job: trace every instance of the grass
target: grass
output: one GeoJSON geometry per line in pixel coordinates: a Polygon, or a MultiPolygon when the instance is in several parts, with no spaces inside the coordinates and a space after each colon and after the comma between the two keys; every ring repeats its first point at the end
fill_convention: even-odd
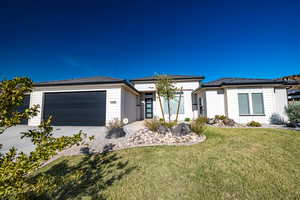
{"type": "Polygon", "coordinates": [[[46,191],[42,199],[118,199],[122,200],[133,199],[139,200],[146,199],[237,199],[300,199],[300,132],[284,130],[266,129],[232,129],[210,128],[206,131],[207,139],[204,143],[188,146],[169,146],[134,148],[104,155],[63,157],[42,168],[37,176],[33,180],[44,180],[43,186],[46,191]],[[43,179],[43,175],[49,178],[43,179]]]}

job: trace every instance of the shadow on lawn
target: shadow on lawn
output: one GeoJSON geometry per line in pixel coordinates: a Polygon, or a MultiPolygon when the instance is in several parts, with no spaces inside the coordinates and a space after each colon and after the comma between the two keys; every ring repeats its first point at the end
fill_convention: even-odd
{"type": "Polygon", "coordinates": [[[42,189],[38,193],[28,193],[29,199],[41,199],[45,200],[50,199],[57,199],[61,200],[72,199],[85,199],[90,200],[97,199],[101,200],[106,198],[100,193],[110,186],[116,181],[117,181],[137,168],[138,167],[128,166],[128,161],[122,161],[121,158],[114,153],[107,153],[103,154],[87,155],[78,163],[70,166],[68,160],[66,159],[53,166],[45,172],[39,174],[29,180],[42,189]]]}

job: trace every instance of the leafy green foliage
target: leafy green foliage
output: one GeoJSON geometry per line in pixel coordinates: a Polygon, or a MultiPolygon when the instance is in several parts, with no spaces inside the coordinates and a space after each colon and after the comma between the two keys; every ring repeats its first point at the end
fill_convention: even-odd
{"type": "Polygon", "coordinates": [[[285,107],[285,111],[288,117],[290,122],[293,123],[299,123],[300,121],[300,104],[294,103],[293,103],[289,104],[289,105],[285,107]]]}
{"type": "Polygon", "coordinates": [[[223,115],[215,115],[215,119],[219,120],[223,120],[228,118],[227,117],[223,115]]]}
{"type": "Polygon", "coordinates": [[[203,133],[206,129],[206,120],[205,122],[204,118],[200,117],[202,118],[199,118],[191,122],[191,128],[192,132],[193,132],[199,135],[203,133]]]}
{"type": "Polygon", "coordinates": [[[185,118],[184,121],[186,122],[190,122],[192,120],[189,118],[185,118]]]}
{"type": "MultiPolygon", "coordinates": [[[[36,129],[21,133],[22,134],[21,138],[25,137],[30,138],[33,143],[37,147],[28,156],[22,152],[18,152],[16,148],[11,148],[6,154],[0,154],[0,199],[28,199],[28,194],[39,194],[40,188],[35,184],[30,181],[30,176],[47,160],[58,153],[57,152],[73,145],[78,144],[83,141],[83,136],[87,137],[81,132],[69,137],[64,136],[59,138],[54,138],[52,132],[53,128],[50,126],[51,120],[51,116],[49,119],[41,123],[41,125],[36,129]]],[[[38,106],[34,106],[33,108],[26,109],[24,113],[17,112],[16,108],[22,104],[24,100],[25,94],[32,91],[32,81],[27,78],[16,78],[12,80],[2,81],[0,92],[0,114],[1,120],[0,124],[1,130],[0,135],[7,128],[16,125],[21,122],[22,119],[28,119],[31,117],[36,115],[38,106]]]]}
{"type": "Polygon", "coordinates": [[[252,127],[261,127],[262,126],[261,123],[254,121],[250,121],[252,122],[247,123],[247,126],[252,127]]]}
{"type": "Polygon", "coordinates": [[[168,128],[171,128],[177,125],[177,122],[176,121],[172,121],[170,122],[166,122],[162,124],[164,126],[168,128]]]}

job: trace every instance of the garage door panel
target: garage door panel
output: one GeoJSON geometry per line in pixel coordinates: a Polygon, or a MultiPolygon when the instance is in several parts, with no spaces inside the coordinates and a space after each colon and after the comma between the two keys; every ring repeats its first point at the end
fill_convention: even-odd
{"type": "Polygon", "coordinates": [[[43,118],[45,119],[51,115],[53,116],[53,125],[64,125],[77,126],[75,125],[84,126],[101,126],[105,125],[106,105],[106,92],[102,91],[95,91],[91,92],[75,92],[53,93],[45,93],[43,118]]]}

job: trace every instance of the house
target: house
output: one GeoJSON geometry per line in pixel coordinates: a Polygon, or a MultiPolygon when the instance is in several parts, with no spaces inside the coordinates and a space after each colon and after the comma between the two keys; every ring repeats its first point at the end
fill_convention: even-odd
{"type": "Polygon", "coordinates": [[[300,102],[300,89],[289,89],[288,92],[288,101],[291,102],[300,102]]]}
{"type": "Polygon", "coordinates": [[[270,117],[275,113],[286,119],[284,108],[287,104],[287,92],[285,82],[284,80],[264,79],[227,78],[224,78],[203,84],[198,89],[193,92],[197,96],[199,108],[199,116],[212,117],[216,115],[224,115],[239,123],[246,123],[253,120],[262,123],[270,124],[270,117]]]}
{"type": "MultiPolygon", "coordinates": [[[[36,105],[40,105],[40,112],[26,123],[30,126],[36,126],[40,124],[42,120],[47,119],[50,115],[53,116],[53,125],[62,126],[103,126],[116,119],[123,120],[130,122],[157,117],[158,118],[162,117],[159,101],[155,89],[156,78],[153,76],[133,79],[129,81],[115,78],[98,76],[97,77],[35,83],[32,93],[25,98],[25,107],[36,105]]],[[[202,83],[204,76],[196,76],[168,75],[173,81],[176,88],[180,88],[171,102],[171,119],[175,119],[177,109],[179,104],[179,112],[178,119],[183,120],[186,118],[194,119],[200,116],[213,117],[216,115],[225,115],[241,123],[246,123],[252,120],[258,121],[262,123],[269,123],[270,116],[274,113],[278,113],[284,117],[284,108],[287,104],[287,95],[285,82],[281,80],[259,79],[248,79],[228,78],[206,83],[202,83]],[[179,101],[181,95],[180,105],[179,101]]],[[[162,98],[162,105],[166,119],[168,116],[166,100],[162,98]]]]}

